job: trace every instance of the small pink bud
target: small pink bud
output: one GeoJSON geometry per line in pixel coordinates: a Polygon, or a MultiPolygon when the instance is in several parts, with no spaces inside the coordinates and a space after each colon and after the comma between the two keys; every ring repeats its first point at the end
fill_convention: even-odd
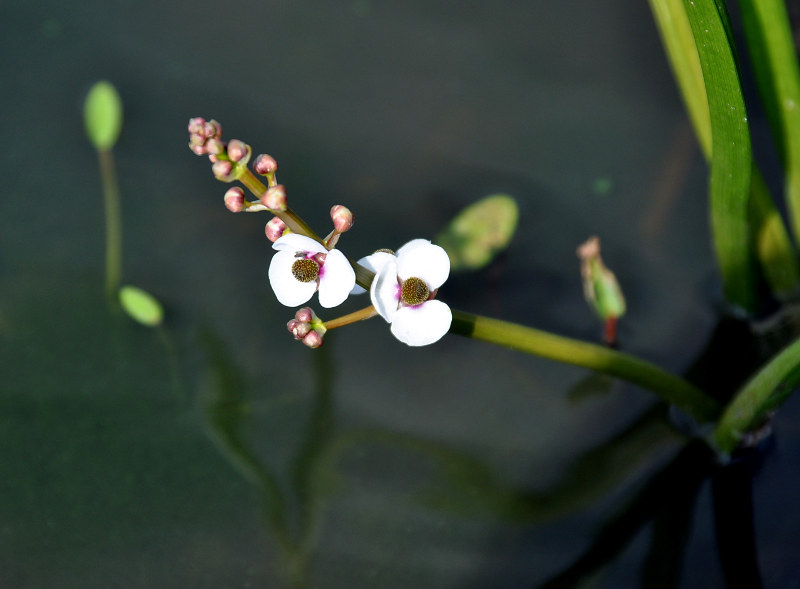
{"type": "Polygon", "coordinates": [[[222,127],[217,121],[212,119],[212,120],[205,123],[203,127],[205,136],[211,139],[211,137],[220,138],[222,134],[222,127]]]}
{"type": "Polygon", "coordinates": [[[274,174],[277,170],[277,161],[272,157],[265,154],[259,154],[253,164],[253,168],[256,173],[260,175],[274,174]]]}
{"type": "Polygon", "coordinates": [[[197,155],[203,155],[207,153],[206,147],[202,144],[199,144],[192,142],[189,143],[189,148],[197,155]]]}
{"type": "Polygon", "coordinates": [[[299,321],[295,319],[291,319],[287,324],[287,329],[290,333],[294,334],[297,328],[297,327],[300,323],[299,321]]]}
{"type": "Polygon", "coordinates": [[[268,189],[261,197],[261,203],[266,207],[274,211],[285,211],[287,207],[287,199],[285,187],[282,185],[277,185],[268,189]]]}
{"type": "Polygon", "coordinates": [[[348,208],[342,205],[334,205],[331,209],[330,213],[336,232],[343,233],[349,230],[353,225],[353,214],[348,208]]]}
{"type": "Polygon", "coordinates": [[[295,317],[297,321],[309,323],[314,319],[315,315],[313,311],[310,307],[303,307],[296,312],[295,317]]]}
{"type": "Polygon", "coordinates": [[[266,224],[265,231],[266,236],[270,241],[274,242],[278,239],[283,236],[286,229],[286,225],[279,217],[275,217],[266,224]]]}
{"type": "Polygon", "coordinates": [[[232,212],[237,213],[243,211],[245,197],[243,189],[237,186],[238,187],[233,187],[227,190],[224,196],[224,201],[226,208],[232,212]]]}
{"type": "Polygon", "coordinates": [[[202,134],[206,122],[204,118],[200,117],[196,117],[189,120],[188,128],[189,134],[202,134]]]}
{"type": "Polygon", "coordinates": [[[219,160],[213,163],[212,170],[215,177],[219,180],[229,182],[233,180],[231,176],[233,171],[233,165],[230,161],[224,160],[219,160]]]}
{"type": "Polygon", "coordinates": [[[217,155],[224,153],[225,149],[225,144],[220,140],[216,138],[212,137],[207,140],[205,144],[206,151],[210,154],[217,155]]]}
{"type": "Polygon", "coordinates": [[[314,349],[319,347],[323,344],[323,339],[321,335],[316,331],[311,331],[306,335],[302,339],[304,345],[310,348],[314,349]]]}
{"type": "Polygon", "coordinates": [[[230,160],[237,163],[244,159],[248,154],[251,148],[246,144],[238,139],[234,139],[228,142],[227,151],[230,160]]]}

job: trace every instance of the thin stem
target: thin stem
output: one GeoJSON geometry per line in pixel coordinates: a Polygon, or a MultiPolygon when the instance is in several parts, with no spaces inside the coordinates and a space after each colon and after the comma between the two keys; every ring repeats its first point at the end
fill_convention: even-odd
{"type": "Polygon", "coordinates": [[[113,155],[110,150],[98,150],[99,165],[101,176],[104,201],[106,229],[106,278],[105,287],[106,295],[111,305],[116,304],[117,296],[121,282],[122,260],[122,230],[120,196],[113,155]]]}
{"type": "Polygon", "coordinates": [[[323,323],[324,327],[329,330],[348,325],[360,321],[368,319],[378,314],[374,306],[371,305],[365,308],[335,319],[323,323]]]}
{"type": "Polygon", "coordinates": [[[453,311],[453,321],[449,332],[507,347],[530,354],[569,364],[580,366],[623,379],[648,389],[701,421],[710,421],[719,414],[719,405],[699,389],[685,380],[653,364],[618,351],[602,346],[551,334],[537,329],[459,311],[453,311]]]}

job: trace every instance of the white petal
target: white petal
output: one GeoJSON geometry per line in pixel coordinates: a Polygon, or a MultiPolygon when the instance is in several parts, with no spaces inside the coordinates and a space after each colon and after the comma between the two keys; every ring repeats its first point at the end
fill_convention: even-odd
{"type": "Polygon", "coordinates": [[[355,272],[344,254],[335,249],[328,252],[321,272],[319,288],[319,302],[322,307],[331,308],[339,305],[344,302],[355,284],[355,272]]]}
{"type": "Polygon", "coordinates": [[[403,280],[413,277],[421,278],[431,290],[436,290],[445,282],[449,275],[450,267],[450,261],[444,249],[423,239],[416,239],[401,247],[397,253],[398,275],[403,280]]]}
{"type": "MultiPolygon", "coordinates": [[[[375,273],[387,263],[395,259],[394,255],[387,252],[379,251],[358,260],[358,264],[375,273]]],[[[358,295],[364,293],[365,289],[358,285],[355,285],[350,294],[358,295]]]]}
{"type": "Polygon", "coordinates": [[[327,251],[323,245],[307,236],[294,233],[290,233],[281,237],[273,243],[273,249],[281,251],[286,250],[294,252],[305,251],[303,252],[323,253],[327,251]]]}
{"type": "Polygon", "coordinates": [[[391,326],[391,331],[397,339],[411,346],[421,346],[430,344],[437,341],[448,332],[452,321],[452,314],[448,305],[435,299],[413,307],[402,307],[396,314],[391,326]]]}
{"type": "Polygon", "coordinates": [[[271,286],[279,302],[286,306],[294,307],[302,304],[309,300],[317,289],[317,281],[303,282],[298,281],[292,273],[292,266],[296,258],[293,250],[288,251],[284,250],[276,253],[271,260],[268,273],[271,286]]]}
{"type": "Polygon", "coordinates": [[[370,293],[371,302],[378,312],[386,321],[391,323],[397,311],[400,296],[399,287],[397,280],[396,262],[392,259],[382,266],[376,274],[371,286],[370,293]]]}

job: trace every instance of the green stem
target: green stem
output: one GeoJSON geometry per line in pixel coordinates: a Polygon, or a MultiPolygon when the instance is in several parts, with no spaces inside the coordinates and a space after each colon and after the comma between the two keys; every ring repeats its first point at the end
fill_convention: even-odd
{"type": "Polygon", "coordinates": [[[112,306],[116,304],[117,296],[121,282],[122,258],[122,231],[120,194],[112,151],[108,150],[98,150],[99,165],[101,176],[104,200],[106,229],[106,276],[105,289],[107,298],[112,306]]]}
{"type": "Polygon", "coordinates": [[[571,339],[516,324],[453,310],[453,320],[450,332],[561,362],[580,366],[626,380],[654,392],[666,401],[675,405],[701,421],[710,421],[720,413],[716,402],[687,381],[660,368],[653,364],[607,347],[571,339]]]}
{"type": "Polygon", "coordinates": [[[724,411],[713,434],[714,443],[722,453],[729,454],[736,448],[744,433],[756,427],[767,417],[768,413],[782,402],[793,390],[800,380],[800,338],[789,345],[758,372],[744,385],[724,411]]]}

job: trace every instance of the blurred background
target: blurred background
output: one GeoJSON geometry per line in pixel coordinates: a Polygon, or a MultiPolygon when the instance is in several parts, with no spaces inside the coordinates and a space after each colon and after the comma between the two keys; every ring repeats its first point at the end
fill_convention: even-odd
{"type": "MultiPolygon", "coordinates": [[[[329,232],[331,204],[346,204],[357,220],[338,247],[354,258],[419,237],[433,238],[459,210],[489,193],[510,193],[520,205],[519,229],[507,252],[482,271],[453,274],[438,297],[458,309],[505,319],[592,341],[601,341],[601,327],[583,301],[576,247],[595,233],[626,294],[629,312],[620,324],[620,347],[679,373],[689,369],[717,325],[720,293],[707,230],[705,167],[678,97],[647,4],[614,0],[575,2],[286,2],[29,2],[5,6],[2,24],[3,197],[0,201],[0,581],[3,587],[504,587],[573,586],[563,574],[594,548],[598,532],[674,461],[684,443],[650,393],[571,368],[455,336],[416,350],[396,341],[380,318],[331,333],[317,352],[294,342],[284,328],[294,311],[278,305],[266,279],[272,245],[263,237],[267,214],[233,215],[223,207],[224,186],[187,147],[189,117],[220,120],[224,139],[238,138],[275,157],[292,206],[321,234],[329,232]],[[82,103],[93,82],[111,80],[124,100],[125,125],[114,151],[123,203],[124,281],[145,288],[165,304],[166,322],[148,330],[109,310],[104,297],[104,213],[97,157],[83,130],[82,103]]],[[[676,484],[614,548],[575,577],[593,587],[713,587],[722,585],[708,484],[703,476],[669,477],[676,484]],[[685,524],[664,532],[669,519],[685,524]]],[[[766,587],[800,587],[797,493],[800,405],[795,397],[776,418],[776,441],[753,485],[758,552],[766,587]]],[[[326,320],[365,305],[358,300],[319,314],[326,320]]],[[[750,112],[756,140],[765,135],[762,117],[750,112]]]]}

